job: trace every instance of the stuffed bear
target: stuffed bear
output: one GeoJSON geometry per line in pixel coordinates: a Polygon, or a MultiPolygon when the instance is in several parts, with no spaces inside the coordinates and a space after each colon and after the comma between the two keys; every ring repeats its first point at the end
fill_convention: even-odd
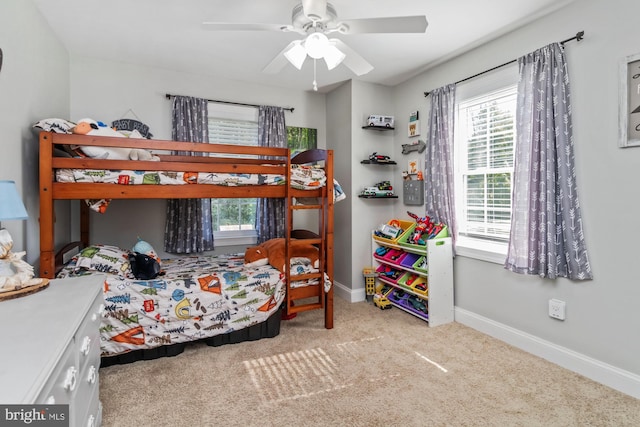
{"type": "MultiPolygon", "coordinates": [[[[277,238],[266,241],[260,245],[248,248],[245,253],[245,265],[251,267],[260,266],[269,264],[283,273],[285,272],[285,238],[277,238]]],[[[318,250],[315,246],[308,244],[291,244],[291,253],[292,259],[297,258],[307,258],[315,268],[319,268],[319,257],[318,250]]]]}
{"type": "MultiPolygon", "coordinates": [[[[84,146],[80,148],[84,154],[92,158],[115,160],[135,160],[156,161],[160,160],[158,156],[154,156],[150,151],[143,149],[136,149],[121,147],[110,147],[84,146]]],[[[94,120],[85,118],[79,121],[76,126],[71,129],[72,133],[78,134],[91,135],[126,138],[126,136],[122,133],[94,120]]],[[[138,133],[136,134],[132,133],[128,138],[136,138],[143,139],[142,135],[138,133]]]]}

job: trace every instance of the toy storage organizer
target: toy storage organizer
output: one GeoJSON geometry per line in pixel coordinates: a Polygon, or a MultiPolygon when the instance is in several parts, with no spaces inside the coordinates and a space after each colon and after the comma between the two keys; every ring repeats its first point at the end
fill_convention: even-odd
{"type": "Polygon", "coordinates": [[[405,230],[397,239],[387,239],[372,235],[373,249],[372,261],[378,274],[376,286],[376,291],[383,292],[387,298],[394,306],[428,322],[429,326],[436,326],[454,321],[452,242],[446,227],[434,238],[426,240],[426,245],[418,245],[407,243],[407,237],[413,228],[404,221],[403,225],[405,230]]]}

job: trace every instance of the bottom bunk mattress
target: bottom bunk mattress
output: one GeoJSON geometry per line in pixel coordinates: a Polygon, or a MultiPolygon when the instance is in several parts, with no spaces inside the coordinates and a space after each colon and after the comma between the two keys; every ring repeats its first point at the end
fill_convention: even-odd
{"type": "Polygon", "coordinates": [[[99,272],[106,273],[103,295],[105,309],[100,328],[103,367],[115,356],[125,356],[115,363],[180,354],[184,343],[203,339],[210,345],[276,336],[279,332],[280,307],[285,296],[286,288],[284,275],[276,269],[268,265],[248,268],[245,264],[243,254],[229,254],[214,256],[189,256],[162,260],[163,274],[152,280],[137,280],[130,274],[127,251],[108,246],[94,245],[89,250],[85,249],[62,269],[57,277],[72,277],[99,272]],[[89,252],[91,263],[84,259],[89,252]]]}

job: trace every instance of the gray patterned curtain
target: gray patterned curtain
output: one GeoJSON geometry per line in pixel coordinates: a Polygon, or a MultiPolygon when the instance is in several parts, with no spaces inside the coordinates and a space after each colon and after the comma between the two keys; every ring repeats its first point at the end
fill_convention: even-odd
{"type": "MultiPolygon", "coordinates": [[[[285,237],[285,210],[286,204],[284,199],[262,198],[258,200],[256,218],[256,228],[258,236],[258,244],[273,238],[285,237]]],[[[287,147],[287,138],[284,111],[282,107],[264,106],[259,106],[258,133],[258,138],[259,146],[268,147],[287,147]]]]}
{"type": "Polygon", "coordinates": [[[593,279],[583,232],[581,214],[576,185],[569,79],[563,47],[558,43],[553,43],[518,59],[520,76],[518,87],[516,154],[514,169],[513,208],[509,246],[505,268],[516,273],[536,275],[548,278],[565,277],[578,280],[593,279]]]}
{"type": "Polygon", "coordinates": [[[453,245],[455,249],[455,237],[457,229],[455,211],[453,150],[454,143],[455,83],[430,91],[431,105],[427,147],[425,154],[425,173],[426,213],[432,220],[446,224],[449,228],[453,245]]]}
{"type": "MultiPolygon", "coordinates": [[[[168,199],[167,205],[164,246],[165,251],[171,253],[186,254],[214,250],[214,241],[212,223],[211,203],[210,199],[168,199]]],[[[208,100],[190,97],[174,96],[172,102],[172,139],[176,141],[199,142],[208,143],[208,100]]],[[[178,155],[186,155],[190,153],[177,152],[178,155]]]]}

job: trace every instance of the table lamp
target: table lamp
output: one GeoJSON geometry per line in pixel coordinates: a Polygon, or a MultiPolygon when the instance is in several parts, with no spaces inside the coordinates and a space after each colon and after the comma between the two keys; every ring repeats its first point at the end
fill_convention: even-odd
{"type": "MultiPolygon", "coordinates": [[[[24,220],[28,218],[28,215],[24,205],[21,200],[14,181],[6,180],[0,180],[0,259],[5,258],[9,253],[13,245],[13,241],[8,231],[1,227],[1,221],[6,220],[24,220]]],[[[0,270],[1,270],[4,263],[0,263],[0,270]]],[[[0,271],[0,276],[4,274],[0,271]]]]}

